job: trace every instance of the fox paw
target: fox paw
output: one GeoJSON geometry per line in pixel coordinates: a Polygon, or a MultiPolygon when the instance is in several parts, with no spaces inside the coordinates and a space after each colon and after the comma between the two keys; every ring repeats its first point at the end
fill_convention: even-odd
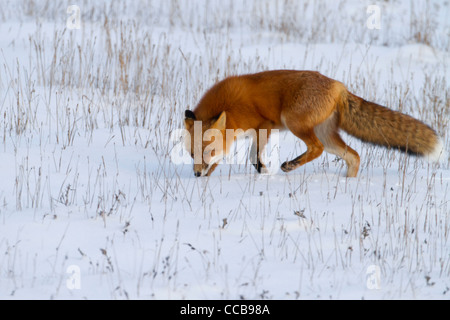
{"type": "Polygon", "coordinates": [[[257,164],[253,164],[253,165],[256,169],[258,172],[259,173],[265,173],[267,170],[265,165],[259,161],[258,162],[257,164]]]}
{"type": "Polygon", "coordinates": [[[287,161],[288,162],[284,162],[281,166],[281,170],[285,172],[288,172],[296,168],[296,165],[294,163],[287,161]]]}

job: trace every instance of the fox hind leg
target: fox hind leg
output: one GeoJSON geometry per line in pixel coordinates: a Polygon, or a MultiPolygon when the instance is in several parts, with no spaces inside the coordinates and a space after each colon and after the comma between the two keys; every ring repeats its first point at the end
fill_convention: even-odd
{"type": "Polygon", "coordinates": [[[339,134],[337,130],[337,118],[335,113],[322,123],[315,127],[314,131],[328,153],[334,154],[343,159],[346,163],[348,168],[347,171],[347,177],[356,177],[359,170],[360,160],[358,153],[346,144],[342,139],[339,134]]]}
{"type": "Polygon", "coordinates": [[[321,155],[324,149],[323,145],[318,138],[314,134],[313,130],[307,132],[303,132],[295,134],[298,137],[304,141],[307,147],[307,151],[301,155],[292,160],[284,162],[281,167],[284,172],[288,172],[297,168],[315,159],[321,155]]]}
{"type": "Polygon", "coordinates": [[[284,115],[282,115],[282,120],[285,125],[293,134],[299,138],[305,143],[307,147],[307,151],[301,155],[292,160],[284,162],[281,167],[284,172],[288,172],[297,168],[315,159],[321,155],[324,149],[323,145],[316,135],[313,127],[309,128],[304,126],[303,124],[291,119],[296,119],[296,117],[287,117],[284,115]]]}

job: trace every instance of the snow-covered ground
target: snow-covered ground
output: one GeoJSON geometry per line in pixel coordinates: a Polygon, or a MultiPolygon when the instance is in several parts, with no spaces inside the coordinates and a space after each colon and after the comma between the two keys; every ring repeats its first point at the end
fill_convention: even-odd
{"type": "MultiPolygon", "coordinates": [[[[450,299],[450,174],[448,157],[439,164],[365,144],[344,134],[344,138],[360,154],[362,162],[358,178],[346,179],[344,161],[325,153],[319,159],[285,175],[281,170],[269,175],[258,175],[250,164],[221,165],[210,178],[194,178],[191,164],[175,164],[171,155],[176,142],[171,134],[181,127],[185,108],[193,108],[207,88],[225,76],[281,68],[315,70],[345,83],[354,94],[412,115],[436,129],[449,151],[450,9],[449,1],[379,1],[380,24],[377,30],[376,9],[367,11],[372,2],[352,0],[326,1],[213,0],[93,1],[0,0],[0,299],[382,299],[401,298],[450,299]]],[[[280,163],[305,151],[304,144],[286,131],[279,134],[280,163]]]]}

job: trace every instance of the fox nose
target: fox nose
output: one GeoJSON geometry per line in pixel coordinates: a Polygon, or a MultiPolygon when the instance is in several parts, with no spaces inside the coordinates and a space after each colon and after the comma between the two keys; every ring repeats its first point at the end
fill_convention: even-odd
{"type": "Polygon", "coordinates": [[[194,172],[195,177],[200,177],[201,176],[201,172],[194,172]]]}

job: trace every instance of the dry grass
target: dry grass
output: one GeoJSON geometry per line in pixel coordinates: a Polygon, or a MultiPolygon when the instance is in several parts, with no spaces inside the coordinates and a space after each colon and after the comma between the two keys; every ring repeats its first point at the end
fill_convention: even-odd
{"type": "MultiPolygon", "coordinates": [[[[148,297],[265,298],[339,297],[340,289],[355,274],[364,281],[367,265],[380,265],[387,297],[410,297],[439,281],[447,285],[450,274],[448,200],[449,162],[434,166],[393,151],[381,150],[346,137],[362,156],[361,175],[353,180],[343,178],[344,163],[328,155],[290,175],[258,177],[253,174],[252,167],[243,165],[224,167],[221,174],[210,179],[191,179],[191,166],[178,166],[169,161],[173,145],[169,134],[180,127],[184,109],[193,107],[209,86],[226,75],[286,67],[315,69],[343,81],[356,94],[420,118],[438,131],[449,151],[449,90],[447,74],[427,65],[415,75],[401,66],[380,64],[377,54],[385,47],[405,46],[411,42],[424,44],[438,52],[448,52],[449,41],[436,31],[437,14],[442,8],[431,2],[411,2],[407,26],[390,35],[398,18],[395,0],[382,3],[384,27],[377,33],[365,28],[365,6],[346,7],[346,1],[246,1],[246,6],[230,0],[217,2],[200,1],[188,6],[183,0],[153,0],[145,4],[125,1],[107,2],[82,1],[82,29],[65,29],[66,5],[62,2],[24,0],[0,8],[0,23],[13,23],[11,28],[20,35],[0,51],[0,126],[2,149],[8,157],[0,198],[0,220],[6,226],[10,216],[31,214],[43,224],[63,220],[75,224],[82,218],[88,231],[104,236],[87,242],[71,236],[69,227],[58,233],[51,264],[52,298],[62,295],[65,266],[78,262],[92,279],[101,279],[109,289],[106,295],[112,298],[148,297]],[[274,269],[293,278],[297,283],[280,278],[280,284],[273,285],[274,269]],[[324,53],[323,43],[336,43],[335,59],[324,53]]],[[[34,286],[41,282],[39,275],[46,253],[29,253],[20,242],[25,235],[18,233],[15,238],[0,238],[0,249],[8,253],[0,258],[0,287],[5,282],[13,295],[29,285],[29,273],[34,286]]],[[[304,144],[282,135],[280,140],[293,141],[290,148],[281,145],[283,158],[301,154],[304,144]]]]}

